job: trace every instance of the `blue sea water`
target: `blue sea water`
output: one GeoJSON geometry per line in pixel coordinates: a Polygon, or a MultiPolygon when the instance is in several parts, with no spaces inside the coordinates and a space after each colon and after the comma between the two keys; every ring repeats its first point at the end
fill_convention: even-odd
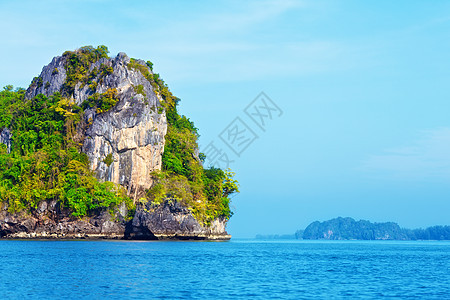
{"type": "Polygon", "coordinates": [[[339,242],[329,241],[318,242],[310,241],[268,241],[234,240],[227,242],[143,242],[117,241],[20,241],[2,240],[0,244],[0,299],[120,299],[233,299],[240,298],[267,299],[287,299],[380,298],[387,297],[431,299],[450,299],[450,242],[346,241],[339,242]]]}

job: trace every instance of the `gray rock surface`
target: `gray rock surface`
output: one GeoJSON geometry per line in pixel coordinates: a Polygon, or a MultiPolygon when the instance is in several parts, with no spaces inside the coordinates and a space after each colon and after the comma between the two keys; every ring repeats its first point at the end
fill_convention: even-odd
{"type": "Polygon", "coordinates": [[[41,84],[37,84],[34,80],[28,89],[25,94],[27,98],[33,98],[39,94],[43,94],[47,96],[54,94],[55,92],[59,92],[66,79],[66,71],[64,66],[66,65],[66,59],[62,56],[57,56],[52,59],[51,63],[43,68],[39,78],[41,78],[41,84]]]}
{"type": "Polygon", "coordinates": [[[228,240],[231,236],[225,231],[226,220],[222,219],[217,219],[208,227],[204,227],[198,222],[187,208],[174,200],[167,200],[161,205],[154,207],[149,204],[138,207],[133,219],[126,232],[126,237],[136,239],[197,239],[220,240],[228,240]]]}
{"type": "Polygon", "coordinates": [[[58,201],[44,201],[39,204],[38,208],[30,213],[25,212],[11,213],[6,205],[0,206],[0,238],[9,238],[32,239],[36,238],[51,239],[131,239],[150,240],[185,239],[208,240],[228,240],[232,237],[225,231],[226,220],[216,219],[209,227],[204,227],[196,220],[188,209],[175,200],[169,200],[157,207],[153,207],[149,204],[137,207],[135,215],[132,221],[125,221],[127,211],[125,207],[119,208],[113,217],[108,211],[100,211],[95,216],[79,219],[72,217],[67,209],[60,206],[58,201]]]}
{"type": "Polygon", "coordinates": [[[96,239],[100,238],[117,239],[122,239],[124,235],[126,226],[124,215],[118,214],[113,217],[107,211],[103,211],[93,217],[89,217],[82,219],[76,219],[71,216],[69,211],[61,207],[57,201],[42,201],[36,210],[30,213],[24,212],[14,213],[10,213],[6,205],[3,205],[0,209],[0,237],[5,238],[49,238],[62,239],[85,238],[96,239]]]}
{"type": "Polygon", "coordinates": [[[11,147],[11,141],[12,135],[11,131],[7,128],[5,128],[0,131],[0,144],[5,144],[7,147],[7,151],[9,154],[11,147]]]}

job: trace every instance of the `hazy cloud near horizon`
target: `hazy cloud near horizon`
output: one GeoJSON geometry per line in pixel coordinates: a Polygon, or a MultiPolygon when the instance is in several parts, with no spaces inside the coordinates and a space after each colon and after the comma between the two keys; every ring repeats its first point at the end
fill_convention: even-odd
{"type": "Polygon", "coordinates": [[[417,140],[413,141],[408,145],[396,147],[384,150],[382,153],[369,156],[366,160],[362,162],[361,170],[369,172],[375,172],[380,175],[392,177],[397,179],[414,180],[427,180],[439,178],[449,180],[450,178],[450,127],[444,127],[431,130],[425,130],[421,132],[417,140]]]}

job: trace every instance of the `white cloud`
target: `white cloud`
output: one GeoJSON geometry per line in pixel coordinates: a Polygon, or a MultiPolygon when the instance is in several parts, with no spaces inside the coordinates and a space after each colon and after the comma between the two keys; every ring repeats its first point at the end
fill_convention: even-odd
{"type": "Polygon", "coordinates": [[[425,131],[421,132],[421,138],[412,143],[412,145],[385,150],[383,154],[373,155],[363,162],[361,169],[367,172],[372,172],[381,173],[395,178],[419,180],[425,179],[438,178],[450,179],[450,128],[437,128],[439,129],[425,131]]]}

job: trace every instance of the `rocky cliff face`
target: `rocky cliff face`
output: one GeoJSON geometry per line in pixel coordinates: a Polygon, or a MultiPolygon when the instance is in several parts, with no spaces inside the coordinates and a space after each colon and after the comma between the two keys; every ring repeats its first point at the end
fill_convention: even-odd
{"type": "Polygon", "coordinates": [[[174,200],[167,200],[165,203],[155,208],[148,203],[144,206],[138,207],[133,220],[130,224],[126,233],[127,238],[138,239],[198,239],[221,240],[229,239],[231,236],[227,234],[225,228],[226,224],[226,220],[222,219],[215,219],[211,225],[207,227],[200,225],[187,208],[174,200]]]}
{"type": "MultiPolygon", "coordinates": [[[[93,108],[87,110],[84,117],[87,129],[79,134],[83,143],[82,149],[89,157],[92,169],[97,173],[97,177],[105,181],[111,181],[125,187],[129,195],[136,200],[152,183],[150,172],[161,169],[161,159],[165,142],[164,137],[167,131],[167,120],[164,112],[161,108],[160,100],[154,92],[150,83],[139,71],[128,67],[130,59],[125,53],[119,53],[116,57],[111,59],[103,58],[90,65],[89,72],[109,67],[113,68],[107,76],[99,71],[91,80],[97,84],[95,89],[85,83],[84,87],[81,82],[77,83],[72,96],[76,104],[80,105],[91,96],[104,93],[111,89],[115,89],[119,100],[115,106],[106,112],[99,113],[93,108]],[[110,161],[105,160],[108,156],[110,161]]],[[[56,92],[62,92],[67,75],[65,68],[68,58],[61,56],[54,58],[50,64],[43,68],[41,75],[34,82],[27,91],[26,96],[31,98],[41,94],[48,96],[56,92]]],[[[135,62],[147,68],[144,61],[139,60],[135,62]]]]}
{"type": "MultiPolygon", "coordinates": [[[[70,57],[66,55],[55,57],[50,64],[44,67],[39,77],[35,78],[26,92],[25,97],[31,99],[41,94],[48,96],[58,92],[79,106],[86,104],[91,99],[107,93],[113,94],[116,102],[106,110],[86,106],[73,140],[82,144],[81,149],[88,156],[91,168],[101,181],[110,181],[125,187],[129,196],[138,204],[133,219],[125,218],[129,213],[124,205],[116,210],[112,216],[109,211],[100,211],[94,216],[76,219],[56,201],[42,201],[37,208],[27,212],[16,213],[9,211],[7,206],[0,201],[0,237],[13,238],[118,238],[141,239],[230,239],[225,229],[226,219],[216,219],[208,226],[203,226],[195,219],[190,210],[174,200],[168,200],[155,208],[149,203],[143,205],[136,201],[151,187],[153,182],[151,172],[161,168],[168,123],[161,97],[155,92],[151,82],[137,69],[130,66],[130,59],[125,53],[120,53],[114,58],[102,58],[91,64],[84,74],[89,74],[89,82],[78,81],[72,89],[67,89],[67,84],[71,75],[68,68],[70,57]]],[[[14,133],[5,128],[0,131],[0,143],[6,144],[9,151],[14,133]]],[[[133,64],[146,69],[151,75],[151,70],[142,60],[133,60],[133,64]]]]}
{"type": "Polygon", "coordinates": [[[125,207],[119,208],[120,213],[113,217],[106,211],[99,212],[99,214],[93,217],[81,219],[75,219],[71,216],[71,212],[61,207],[57,201],[43,201],[35,211],[30,214],[26,212],[12,213],[8,212],[7,207],[3,205],[0,209],[0,238],[19,238],[24,239],[37,238],[68,239],[89,238],[94,239],[98,238],[119,239],[123,239],[125,232],[125,221],[124,217],[125,207]]]}
{"type": "Polygon", "coordinates": [[[201,240],[227,240],[231,238],[225,230],[226,220],[217,219],[209,226],[205,227],[199,224],[186,207],[175,201],[168,201],[155,208],[149,204],[138,207],[134,217],[130,222],[125,219],[127,211],[123,204],[113,216],[107,211],[100,211],[94,216],[81,219],[75,219],[71,216],[71,212],[65,208],[60,206],[57,201],[42,201],[38,208],[30,214],[25,212],[15,213],[10,213],[5,205],[0,207],[0,238],[9,238],[32,239],[36,238],[47,239],[123,239],[156,240],[188,239],[201,240]]]}

